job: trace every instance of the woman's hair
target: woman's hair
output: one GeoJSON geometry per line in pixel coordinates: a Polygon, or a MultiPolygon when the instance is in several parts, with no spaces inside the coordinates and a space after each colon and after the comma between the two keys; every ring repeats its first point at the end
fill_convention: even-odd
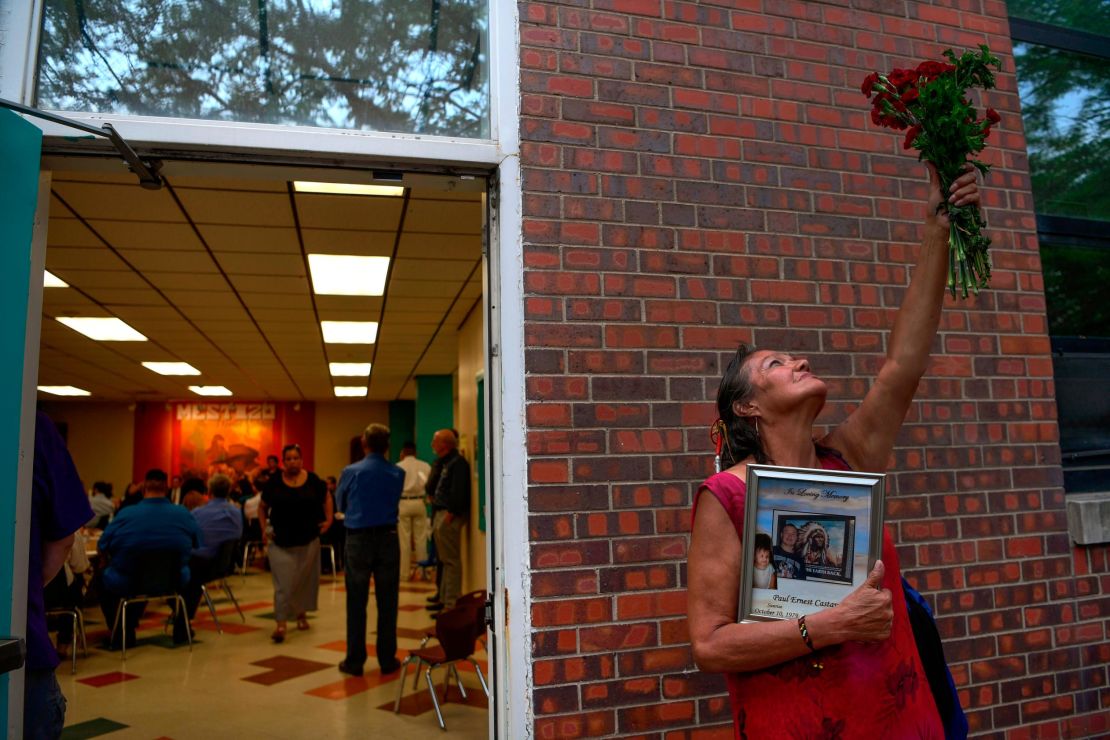
{"type": "Polygon", "coordinates": [[[767,464],[768,459],[762,447],[754,418],[742,417],[734,413],[733,406],[736,401],[747,402],[754,393],[755,387],[750,381],[750,374],[745,368],[746,363],[756,348],[740,343],[736,353],[726,368],[719,387],[717,398],[718,417],[724,426],[724,438],[721,448],[721,470],[725,469],[753,456],[757,464],[767,464]]]}
{"type": "Polygon", "coordinates": [[[285,445],[282,449],[282,461],[288,452],[292,450],[296,450],[300,456],[302,454],[300,446],[295,443],[285,445]]]}
{"type": "Polygon", "coordinates": [[[207,492],[207,486],[204,480],[196,477],[190,477],[181,484],[181,493],[182,497],[192,492],[195,492],[203,494],[207,492]]]}
{"type": "Polygon", "coordinates": [[[773,548],[771,539],[769,534],[763,533],[756,533],[754,540],[754,551],[757,552],[764,551],[771,552],[773,548]]]}

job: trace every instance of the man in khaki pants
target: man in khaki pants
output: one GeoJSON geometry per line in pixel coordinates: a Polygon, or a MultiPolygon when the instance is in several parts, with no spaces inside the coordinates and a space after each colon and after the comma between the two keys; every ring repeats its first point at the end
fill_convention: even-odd
{"type": "Polygon", "coordinates": [[[411,573],[412,553],[415,547],[415,561],[419,562],[427,559],[428,518],[424,491],[431,468],[429,464],[417,458],[414,441],[406,441],[402,447],[398,466],[405,471],[404,489],[399,507],[398,531],[400,540],[400,574],[402,579],[408,579],[411,573]]]}
{"type": "Polygon", "coordinates": [[[433,490],[429,491],[433,500],[433,534],[438,556],[443,565],[443,577],[440,593],[441,602],[428,608],[437,613],[441,608],[452,609],[460,594],[462,578],[461,551],[461,533],[470,510],[471,478],[469,463],[457,452],[458,438],[451,429],[440,429],[433,437],[432,446],[437,456],[438,477],[433,490]]]}

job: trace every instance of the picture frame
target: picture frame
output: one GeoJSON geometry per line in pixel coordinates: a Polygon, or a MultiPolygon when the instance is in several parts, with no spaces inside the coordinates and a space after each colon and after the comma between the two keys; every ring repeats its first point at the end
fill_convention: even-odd
{"type": "Polygon", "coordinates": [[[885,474],[751,464],[747,466],[747,490],[743,533],[738,620],[744,622],[795,619],[835,606],[864,582],[881,554],[884,517],[885,474]]]}

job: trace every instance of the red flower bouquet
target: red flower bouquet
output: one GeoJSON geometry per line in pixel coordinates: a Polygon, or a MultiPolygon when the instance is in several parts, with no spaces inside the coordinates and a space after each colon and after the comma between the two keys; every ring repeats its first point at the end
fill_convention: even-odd
{"type": "MultiPolygon", "coordinates": [[[[971,88],[992,89],[996,84],[989,66],[1001,67],[1000,60],[992,55],[987,45],[981,45],[979,53],[966,52],[958,58],[950,48],[943,53],[949,62],[924,61],[915,69],[895,69],[888,74],[871,73],[863,82],[861,90],[872,102],[871,120],[877,125],[906,132],[903,147],[920,151],[919,159],[931,162],[938,171],[942,193],[947,193],[952,182],[963,173],[968,162],[984,174],[989,171],[989,165],[970,157],[982,150],[993,126],[1001,120],[999,114],[989,107],[981,118],[966,93],[971,88]]],[[[987,250],[991,240],[981,232],[984,224],[978,205],[956,206],[944,201],[937,207],[947,211],[951,227],[948,287],[954,297],[962,291],[963,298],[989,285],[990,262],[987,250]]]]}

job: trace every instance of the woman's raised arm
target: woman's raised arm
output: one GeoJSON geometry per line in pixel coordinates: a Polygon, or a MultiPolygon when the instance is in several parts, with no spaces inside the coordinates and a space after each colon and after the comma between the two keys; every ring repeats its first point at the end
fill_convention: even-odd
{"type": "MultiPolygon", "coordinates": [[[[929,353],[938,329],[946,284],[949,255],[948,239],[950,226],[946,213],[936,213],[941,197],[936,169],[929,163],[930,185],[924,236],[917,262],[891,332],[885,361],[874,383],[860,406],[821,442],[842,453],[854,470],[884,472],[896,438],[928,363],[929,353]]],[[[968,171],[953,183],[948,200],[957,205],[978,203],[980,195],[974,171],[968,164],[968,171]]]]}

